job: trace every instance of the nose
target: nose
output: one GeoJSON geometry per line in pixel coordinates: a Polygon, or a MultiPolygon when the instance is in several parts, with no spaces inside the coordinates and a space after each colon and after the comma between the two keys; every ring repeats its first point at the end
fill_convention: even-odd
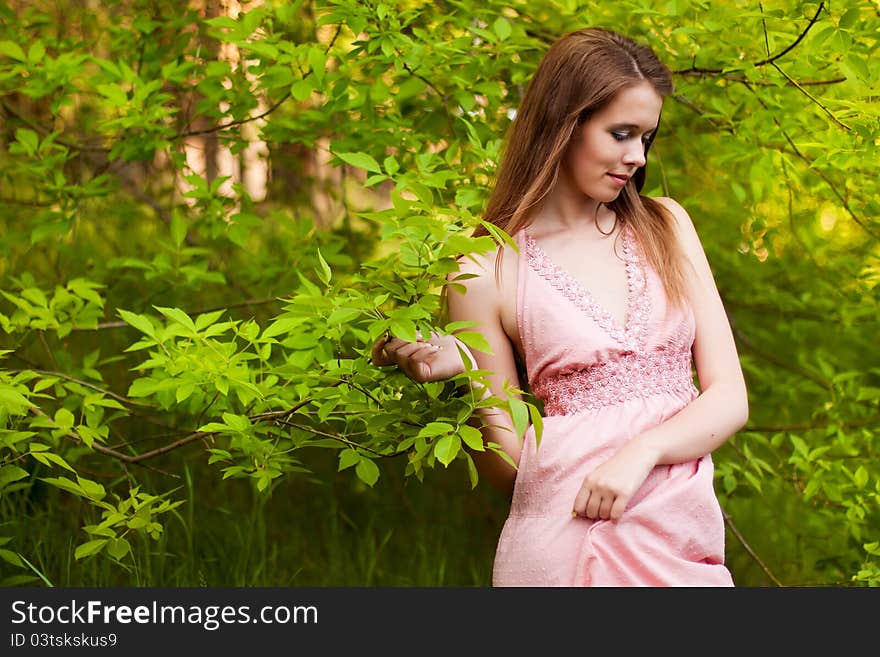
{"type": "Polygon", "coordinates": [[[629,165],[634,166],[637,168],[644,166],[646,163],[645,148],[644,143],[640,140],[635,139],[629,141],[624,157],[624,162],[629,165]]]}

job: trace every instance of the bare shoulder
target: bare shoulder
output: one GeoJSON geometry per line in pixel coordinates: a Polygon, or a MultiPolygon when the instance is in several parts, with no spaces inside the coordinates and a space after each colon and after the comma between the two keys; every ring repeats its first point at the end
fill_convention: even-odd
{"type": "Polygon", "coordinates": [[[479,296],[485,300],[500,298],[508,282],[515,279],[515,266],[517,254],[510,246],[506,245],[501,249],[494,248],[488,251],[469,254],[458,258],[459,270],[448,275],[447,281],[457,291],[479,296]],[[496,272],[501,275],[496,277],[496,272]]]}
{"type": "Polygon", "coordinates": [[[695,256],[703,254],[703,248],[698,233],[690,216],[683,206],[675,200],[669,197],[652,197],[652,199],[661,205],[671,214],[674,219],[674,227],[676,236],[685,254],[693,260],[695,256]]]}

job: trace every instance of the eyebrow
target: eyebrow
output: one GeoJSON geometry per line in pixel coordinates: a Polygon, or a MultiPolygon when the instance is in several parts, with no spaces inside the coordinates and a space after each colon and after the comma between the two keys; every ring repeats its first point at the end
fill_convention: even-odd
{"type": "MultiPolygon", "coordinates": [[[[612,129],[617,129],[638,130],[642,127],[636,124],[624,123],[626,124],[616,124],[611,126],[612,129]]],[[[644,132],[651,133],[656,131],[659,125],[655,125],[654,127],[649,129],[644,132]]]]}

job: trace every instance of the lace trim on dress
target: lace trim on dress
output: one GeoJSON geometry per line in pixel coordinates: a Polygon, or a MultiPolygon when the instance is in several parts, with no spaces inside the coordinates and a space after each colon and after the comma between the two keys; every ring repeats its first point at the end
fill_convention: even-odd
{"type": "Polygon", "coordinates": [[[644,346],[647,335],[650,301],[647,291],[647,279],[645,271],[639,258],[633,236],[628,228],[622,228],[621,242],[627,277],[627,315],[622,328],[613,316],[597,303],[588,290],[575,278],[551,260],[548,254],[536,243],[527,230],[523,231],[527,261],[535,272],[587,314],[612,338],[625,347],[634,350],[644,346]]]}
{"type": "Polygon", "coordinates": [[[566,415],[620,404],[635,398],[643,398],[666,393],[696,393],[691,366],[691,350],[681,348],[675,351],[661,349],[646,353],[624,353],[618,360],[602,362],[586,369],[544,377],[532,383],[533,393],[543,401],[545,415],[566,415]]]}

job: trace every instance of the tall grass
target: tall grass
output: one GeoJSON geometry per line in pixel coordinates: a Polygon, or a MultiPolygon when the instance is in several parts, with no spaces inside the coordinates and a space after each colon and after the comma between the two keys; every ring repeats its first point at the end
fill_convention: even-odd
{"type": "Polygon", "coordinates": [[[12,538],[4,547],[24,557],[33,567],[19,568],[0,560],[0,580],[16,576],[10,583],[37,586],[161,586],[166,587],[249,586],[489,586],[493,552],[506,513],[506,502],[484,484],[472,492],[463,466],[428,473],[423,483],[403,476],[397,464],[386,467],[373,489],[361,484],[351,471],[335,472],[335,460],[317,458],[314,477],[294,476],[278,481],[268,495],[259,494],[247,480],[222,480],[218,469],[193,461],[186,462],[176,482],[149,471],[140,473],[148,490],[179,487],[176,495],[186,503],[164,516],[164,531],[160,539],[131,540],[133,553],[118,563],[105,555],[79,560],[74,559],[75,546],[89,539],[80,526],[99,520],[93,509],[71,496],[39,483],[0,499],[0,535],[12,538]]]}
{"type": "MultiPolygon", "coordinates": [[[[461,463],[426,473],[424,483],[402,475],[402,463],[387,464],[373,489],[359,482],[352,471],[336,472],[336,460],[328,449],[309,460],[314,475],[295,475],[278,480],[267,495],[258,493],[249,480],[223,480],[218,469],[192,457],[177,465],[176,480],[145,469],[136,473],[148,491],[176,489],[175,497],[185,503],[164,517],[162,538],[132,540],[133,553],[118,563],[105,555],[78,560],[73,557],[76,546],[89,538],[80,527],[99,520],[95,510],[74,497],[37,481],[28,488],[0,497],[0,536],[10,539],[0,547],[23,559],[19,568],[0,558],[0,580],[6,585],[92,587],[127,586],[145,587],[268,586],[277,587],[490,586],[494,549],[506,515],[507,502],[484,483],[472,491],[461,463]]],[[[782,555],[774,554],[772,536],[748,536],[748,550],[728,531],[727,562],[738,586],[774,586],[751,551],[756,551],[786,584],[808,583],[807,571],[829,570],[829,564],[811,563],[816,555],[802,554],[803,563],[782,565],[782,555]]],[[[765,508],[746,497],[727,499],[727,510],[740,526],[773,526],[765,508]]],[[[174,463],[161,464],[162,469],[173,472],[174,463]]]]}

